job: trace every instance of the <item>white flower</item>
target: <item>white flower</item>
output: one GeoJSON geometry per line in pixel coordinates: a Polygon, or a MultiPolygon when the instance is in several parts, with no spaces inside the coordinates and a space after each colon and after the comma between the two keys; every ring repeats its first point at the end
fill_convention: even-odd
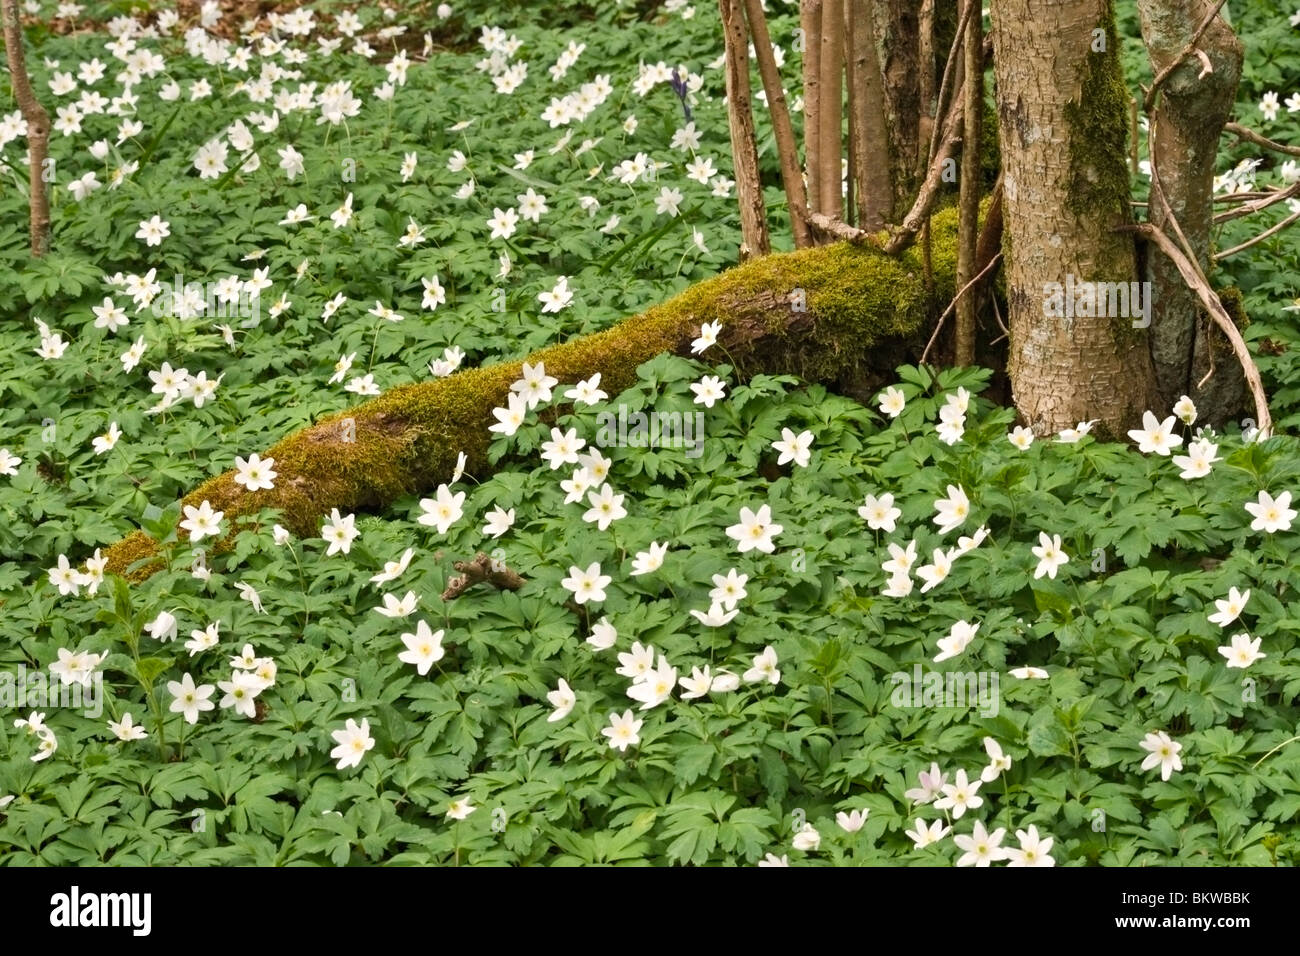
{"type": "Polygon", "coordinates": [[[949,833],[951,828],[944,825],[943,820],[936,820],[928,825],[919,817],[915,822],[915,831],[904,831],[908,837],[912,839],[918,849],[926,847],[936,843],[942,839],[949,833]]]}
{"type": "Polygon", "coordinates": [[[273,489],[274,485],[273,479],[277,477],[277,473],[274,469],[275,458],[262,459],[259,454],[254,453],[247,459],[237,456],[235,460],[236,468],[235,483],[244,487],[249,491],[268,490],[273,489]]]}
{"type": "Polygon", "coordinates": [[[256,715],[255,697],[267,686],[256,675],[246,670],[234,670],[230,681],[218,681],[217,687],[222,690],[224,695],[220,702],[220,708],[233,708],[238,713],[253,719],[256,715]]]}
{"type": "Polygon", "coordinates": [[[641,702],[640,710],[644,711],[653,708],[670,699],[673,689],[677,686],[678,672],[676,668],[671,667],[666,657],[661,654],[656,668],[642,675],[626,692],[628,697],[641,702]]]}
{"type": "Polygon", "coordinates": [[[145,625],[145,629],[153,639],[163,642],[171,641],[177,636],[178,628],[177,620],[170,612],[162,611],[153,621],[145,625]]]}
{"type": "Polygon", "coordinates": [[[109,721],[109,730],[121,741],[127,742],[147,738],[147,733],[142,726],[134,724],[133,715],[127,711],[119,722],[109,721]]]}
{"type": "Polygon", "coordinates": [[[764,503],[756,513],[747,507],[740,508],[739,523],[726,528],[726,535],[737,541],[739,553],[744,553],[755,549],[768,554],[775,552],[775,546],[772,539],[783,531],[783,526],[772,522],[770,507],[764,503]]]}
{"type": "Polygon", "coordinates": [[[567,277],[561,275],[551,290],[540,293],[537,297],[542,304],[542,313],[558,313],[573,301],[574,295],[567,285],[567,277]]]}
{"type": "Polygon", "coordinates": [[[503,408],[493,408],[493,415],[498,420],[496,424],[489,426],[489,431],[500,434],[507,437],[512,436],[523,423],[528,406],[527,401],[516,392],[511,392],[507,398],[507,406],[503,408]]]}
{"type": "Polygon", "coordinates": [[[702,323],[699,337],[692,341],[691,350],[693,354],[700,354],[715,343],[721,327],[720,321],[702,323]]]}
{"type": "Polygon", "coordinates": [[[941,653],[934,658],[935,663],[960,655],[969,645],[974,638],[980,626],[979,623],[972,624],[960,619],[951,626],[949,634],[937,642],[941,653]]]}
{"type": "Polygon", "coordinates": [[[810,460],[810,450],[814,437],[812,431],[804,431],[796,436],[790,428],[782,428],[782,440],[773,443],[772,448],[780,453],[777,464],[782,465],[792,461],[799,467],[806,467],[810,460]]]}
{"type": "Polygon", "coordinates": [[[1262,638],[1251,639],[1245,632],[1232,636],[1230,645],[1218,647],[1218,652],[1227,659],[1227,667],[1245,669],[1257,660],[1261,659],[1267,656],[1259,651],[1262,638]]]}
{"type": "Polygon", "coordinates": [[[250,585],[243,582],[237,582],[235,586],[240,593],[241,598],[249,602],[257,614],[265,613],[259,592],[250,585]]]}
{"type": "Polygon", "coordinates": [[[704,375],[698,383],[692,383],[689,387],[695,395],[694,403],[703,405],[708,408],[712,408],[715,402],[725,397],[725,385],[719,377],[704,375]]]}
{"type": "Polygon", "coordinates": [[[1020,667],[1009,671],[1010,675],[1018,679],[1045,679],[1049,677],[1049,673],[1045,670],[1035,667],[1020,667]]]}
{"type": "Polygon", "coordinates": [[[516,519],[515,509],[504,510],[496,506],[487,516],[487,520],[481,532],[494,538],[501,536],[512,527],[516,519]]]}
{"type": "Polygon", "coordinates": [[[1006,435],[1008,440],[1012,445],[1021,450],[1026,450],[1031,446],[1034,439],[1034,435],[1031,429],[1023,426],[1018,426],[1006,435]]]}
{"type": "Polygon", "coordinates": [[[631,709],[627,709],[622,715],[610,712],[610,725],[600,732],[609,739],[610,747],[624,752],[628,746],[634,746],[640,743],[639,731],[643,724],[643,720],[636,719],[631,709]]]}
{"type": "Polygon", "coordinates": [[[599,530],[606,530],[611,523],[627,516],[627,512],[622,504],[625,495],[615,494],[609,485],[605,484],[597,491],[589,492],[587,497],[591,507],[583,514],[583,520],[590,523],[596,523],[599,530]]]}
{"type": "Polygon", "coordinates": [[[947,781],[947,775],[940,772],[938,762],[932,762],[929,771],[919,771],[918,776],[919,788],[910,789],[903,794],[905,798],[919,804],[927,804],[933,801],[947,781]]]}
{"type": "Polygon", "coordinates": [[[503,210],[499,208],[494,208],[493,215],[486,223],[491,229],[490,239],[507,239],[515,233],[519,219],[519,216],[515,209],[503,210]]]}
{"type": "Polygon", "coordinates": [[[326,556],[341,552],[348,555],[352,543],[361,533],[355,526],[355,515],[350,514],[345,517],[341,515],[337,507],[331,510],[328,522],[321,528],[321,537],[330,544],[326,556]]]}
{"type": "Polygon", "coordinates": [[[990,782],[997,778],[1000,774],[1010,769],[1012,762],[1011,758],[1005,755],[997,741],[991,737],[984,737],[983,744],[991,762],[981,773],[981,781],[990,782]]]}
{"type": "Polygon", "coordinates": [[[576,566],[570,566],[569,577],[563,579],[561,585],[573,594],[575,602],[581,605],[590,602],[600,602],[606,599],[605,588],[613,581],[611,576],[601,574],[600,562],[593,562],[584,570],[576,566]]]}
{"type": "Polygon", "coordinates": [[[198,508],[188,505],[184,506],[185,520],[180,522],[180,527],[190,532],[190,542],[197,542],[208,536],[217,536],[220,532],[220,523],[224,515],[222,511],[214,511],[207,500],[203,500],[198,508]]]}
{"type": "Polygon", "coordinates": [[[940,534],[945,534],[961,525],[970,514],[970,505],[969,498],[961,487],[949,484],[947,488],[947,497],[933,502],[937,513],[932,520],[938,525],[940,534]]]}
{"type": "Polygon", "coordinates": [[[990,834],[982,822],[976,821],[971,836],[956,835],[953,839],[958,848],[965,852],[958,859],[956,865],[960,867],[970,866],[987,867],[993,862],[1007,858],[1007,850],[1000,846],[1006,832],[1005,828],[998,828],[990,834]]]}
{"type": "Polygon", "coordinates": [[[669,545],[651,542],[646,551],[639,552],[634,556],[632,572],[632,576],[638,576],[657,571],[662,566],[669,545]]]}
{"type": "Polygon", "coordinates": [[[647,675],[653,669],[655,661],[655,650],[653,645],[644,646],[639,642],[634,642],[629,652],[622,652],[617,655],[620,665],[614,672],[620,675],[638,681],[647,675]]]}
{"type": "Polygon", "coordinates": [[[1190,480],[1205,477],[1211,472],[1213,463],[1222,460],[1217,454],[1218,444],[1203,439],[1191,441],[1188,446],[1188,456],[1172,456],[1172,463],[1181,469],[1180,477],[1186,480],[1190,480]]]}
{"type": "Polygon", "coordinates": [[[551,401],[551,388],[558,384],[558,379],[545,374],[544,363],[538,362],[535,367],[525,362],[522,365],[522,379],[511,384],[511,391],[520,393],[527,402],[528,409],[535,408],[539,403],[551,401]]]}
{"type": "Polygon", "coordinates": [[[1050,837],[1040,838],[1036,826],[1031,825],[1027,831],[1017,830],[1016,836],[1020,844],[1019,848],[1008,848],[1003,851],[1010,867],[1053,867],[1056,861],[1049,854],[1055,840],[1050,837]]]}
{"type": "Polygon", "coordinates": [[[1033,579],[1038,579],[1046,575],[1054,580],[1059,569],[1062,565],[1068,562],[1069,556],[1061,550],[1062,540],[1059,534],[1050,537],[1044,532],[1040,532],[1039,545],[1031,548],[1032,554],[1040,560],[1034,572],[1033,579]]]}
{"type": "Polygon", "coordinates": [[[200,712],[213,710],[216,705],[209,699],[216,689],[213,685],[207,684],[196,686],[191,675],[186,672],[181,681],[168,682],[168,689],[173,698],[169,710],[173,713],[182,713],[186,722],[192,724],[196,723],[200,712]]]}
{"type": "Polygon", "coordinates": [[[374,747],[375,741],[370,735],[368,719],[363,719],[359,725],[353,718],[348,718],[344,729],[332,731],[331,735],[338,745],[330,751],[330,758],[337,760],[337,769],[342,770],[350,766],[358,766],[365,753],[374,747]]]}
{"type": "Polygon", "coordinates": [[[932,554],[932,564],[919,567],[916,572],[917,577],[924,582],[921,588],[921,593],[926,593],[944,581],[951,572],[952,567],[956,552],[947,552],[937,547],[932,554]]]}
{"type": "Polygon", "coordinates": [[[591,633],[586,642],[597,651],[605,650],[614,646],[617,640],[617,631],[609,621],[607,617],[602,616],[596,624],[592,625],[591,633]]]}
{"type": "Polygon", "coordinates": [[[869,814],[869,808],[862,808],[847,812],[841,811],[836,813],[836,822],[846,833],[854,833],[860,830],[865,823],[869,814]]]}
{"type": "Polygon", "coordinates": [[[587,405],[594,405],[608,398],[608,394],[599,388],[602,373],[596,372],[589,378],[579,382],[573,387],[564,391],[565,398],[587,405]]]}
{"type": "Polygon", "coordinates": [[[890,386],[880,396],[878,401],[881,412],[892,418],[897,418],[905,408],[906,400],[903,392],[898,387],[890,386]]]}
{"type": "Polygon", "coordinates": [[[896,521],[902,514],[901,510],[894,506],[894,498],[893,494],[885,493],[878,498],[873,495],[865,495],[864,504],[857,509],[859,516],[867,522],[869,528],[890,533],[895,531],[896,521]]]}
{"type": "Polygon", "coordinates": [[[887,544],[891,559],[882,563],[882,570],[888,574],[901,574],[905,575],[909,573],[917,558],[916,544],[914,540],[909,542],[905,549],[893,543],[887,544]]]}
{"type": "Polygon", "coordinates": [[[1297,516],[1297,512],[1290,508],[1291,492],[1283,492],[1275,499],[1268,492],[1260,490],[1257,502],[1249,502],[1243,507],[1256,518],[1250,526],[1251,530],[1271,533],[1290,530],[1292,522],[1297,516]]]}
{"type": "Polygon", "coordinates": [[[1226,627],[1238,618],[1243,611],[1250,597],[1251,592],[1249,588],[1243,592],[1231,586],[1227,599],[1215,600],[1216,613],[1209,616],[1208,620],[1222,628],[1226,627]]]}
{"type": "Polygon", "coordinates": [[[763,652],[753,658],[752,666],[743,675],[743,679],[748,683],[764,681],[775,686],[780,680],[780,671],[777,666],[778,660],[775,650],[771,645],[767,645],[763,652]]]}
{"type": "Polygon", "coordinates": [[[1162,422],[1158,421],[1152,412],[1146,410],[1143,417],[1143,428],[1128,431],[1128,436],[1139,444],[1139,451],[1145,454],[1152,453],[1167,457],[1173,448],[1182,445],[1182,437],[1172,434],[1176,418],[1171,415],[1162,422]]]}
{"type": "Polygon", "coordinates": [[[683,197],[681,191],[675,188],[663,187],[655,198],[656,214],[667,214],[672,217],[676,217],[679,213],[679,206],[683,197]]]}
{"type": "Polygon", "coordinates": [[[412,591],[408,590],[404,596],[399,599],[392,593],[387,593],[382,596],[383,605],[372,608],[375,612],[390,618],[397,618],[406,617],[414,611],[419,601],[418,596],[412,591]]]}
{"type": "Polygon", "coordinates": [[[138,230],[135,234],[135,238],[143,239],[148,247],[161,245],[162,240],[170,235],[169,223],[160,219],[159,215],[154,215],[150,220],[140,221],[138,230]]]}
{"type": "Polygon", "coordinates": [[[185,646],[191,657],[215,646],[219,643],[219,635],[220,621],[213,621],[203,630],[198,629],[192,630],[190,639],[185,642],[185,646]]]}
{"type": "Polygon", "coordinates": [[[957,820],[968,810],[978,809],[984,803],[983,799],[977,795],[982,781],[969,782],[965,770],[958,770],[953,784],[944,785],[941,789],[943,796],[934,801],[935,809],[952,809],[952,819],[957,820]]]}
{"type": "Polygon", "coordinates": [[[695,617],[704,625],[710,627],[721,627],[736,617],[739,613],[738,609],[724,610],[723,605],[715,602],[711,604],[708,613],[694,609],[690,610],[690,614],[695,617]]]}
{"type": "Polygon", "coordinates": [[[576,429],[570,429],[566,432],[561,432],[559,428],[552,427],[550,440],[542,442],[541,447],[542,451],[541,458],[549,464],[552,470],[556,470],[566,464],[578,464],[578,452],[586,446],[586,441],[578,437],[576,429]]]}
{"type": "Polygon", "coordinates": [[[565,679],[560,679],[556,690],[547,693],[547,701],[556,709],[547,717],[547,722],[556,722],[565,718],[572,710],[576,703],[576,695],[565,679]]]}
{"type": "Polygon", "coordinates": [[[739,600],[744,599],[747,595],[746,585],[748,581],[748,575],[739,574],[736,568],[731,568],[725,576],[716,574],[712,576],[714,587],[710,592],[710,600],[721,604],[728,609],[734,608],[739,600]]]}
{"type": "Polygon", "coordinates": [[[1183,395],[1173,407],[1172,411],[1183,423],[1190,426],[1195,423],[1198,416],[1198,411],[1192,399],[1188,395],[1183,395]]]}
{"type": "Polygon", "coordinates": [[[111,422],[108,430],[104,435],[98,436],[92,439],[92,444],[95,454],[102,454],[108,452],[116,445],[122,434],[118,426],[116,421],[111,422]]]}
{"type": "Polygon", "coordinates": [[[806,852],[816,851],[820,847],[821,838],[819,833],[811,823],[805,823],[801,829],[795,835],[792,841],[792,848],[806,852]]]}
{"type": "Polygon", "coordinates": [[[468,799],[460,799],[451,801],[445,814],[446,818],[459,821],[465,819],[478,808],[470,803],[468,799]]]}
{"type": "Polygon", "coordinates": [[[426,621],[422,620],[417,623],[416,631],[412,633],[403,633],[400,638],[407,649],[399,653],[398,658],[401,662],[416,665],[419,675],[426,676],[433,664],[445,657],[445,650],[442,645],[444,630],[432,631],[426,621]]]}
{"type": "Polygon", "coordinates": [[[1143,772],[1160,765],[1162,781],[1168,781],[1172,773],[1184,769],[1179,754],[1183,745],[1172,740],[1165,731],[1147,733],[1139,745],[1149,753],[1141,765],[1143,772]]]}
{"type": "Polygon", "coordinates": [[[466,497],[466,492],[452,493],[447,484],[440,484],[437,489],[435,499],[425,498],[420,500],[419,505],[423,512],[417,520],[421,525],[434,526],[439,534],[446,534],[452,525],[463,516],[463,503],[466,497]]]}

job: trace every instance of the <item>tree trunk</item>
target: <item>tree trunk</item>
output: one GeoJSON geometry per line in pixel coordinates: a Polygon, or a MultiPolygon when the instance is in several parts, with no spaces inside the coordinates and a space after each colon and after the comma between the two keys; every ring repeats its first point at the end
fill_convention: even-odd
{"type": "Polygon", "coordinates": [[[847,26],[851,54],[848,61],[849,93],[849,129],[851,162],[850,175],[854,188],[858,226],[871,232],[885,227],[893,205],[892,173],[886,125],[883,83],[874,40],[873,0],[846,0],[847,26]]]}
{"type": "Polygon", "coordinates": [[[822,0],[821,35],[821,51],[819,57],[818,156],[819,212],[838,219],[843,211],[842,141],[843,131],[842,91],[844,31],[843,0],[822,0]]]}
{"type": "Polygon", "coordinates": [[[50,130],[49,115],[34,94],[26,68],[21,23],[16,0],[0,0],[0,16],[3,20],[3,30],[13,93],[22,116],[26,122],[29,153],[29,180],[30,240],[31,252],[34,257],[43,257],[50,249],[51,229],[48,194],[44,177],[50,130]]]}
{"type": "Polygon", "coordinates": [[[756,140],[751,101],[747,42],[744,21],[739,0],[718,0],[724,32],[729,130],[732,149],[742,233],[741,259],[765,255],[770,252],[770,242],[758,163],[756,140]]]}
{"type": "MultiPolygon", "coordinates": [[[[964,48],[964,126],[960,178],[960,220],[957,286],[962,289],[975,277],[978,235],[977,226],[982,183],[980,134],[983,115],[983,66],[981,0],[965,0],[973,9],[969,16],[964,48]]],[[[975,363],[976,316],[979,299],[977,290],[973,290],[958,301],[955,314],[954,365],[969,366],[975,363]]]]}
{"type": "Polygon", "coordinates": [[[796,248],[804,248],[813,244],[807,219],[808,213],[807,197],[802,176],[797,143],[795,138],[781,78],[775,59],[761,0],[745,0],[747,19],[768,104],[796,248]]]}
{"type": "Polygon", "coordinates": [[[881,66],[886,110],[885,121],[889,139],[890,179],[893,190],[893,201],[889,222],[899,222],[909,210],[917,193],[928,145],[920,142],[921,78],[919,16],[917,0],[873,0],[873,24],[876,34],[878,60],[881,66]]]}
{"type": "Polygon", "coordinates": [[[804,104],[803,117],[803,129],[805,153],[804,166],[807,178],[807,193],[810,213],[824,212],[820,207],[819,125],[820,109],[820,76],[819,71],[822,0],[800,0],[801,29],[803,33],[802,67],[804,104]]]}
{"type": "MultiPolygon", "coordinates": [[[[635,383],[637,366],[665,351],[687,356],[703,322],[721,321],[720,344],[741,379],[759,372],[795,374],[865,400],[894,378],[896,366],[916,358],[930,319],[954,294],[957,217],[950,209],[933,217],[935,286],[932,295],[925,288],[919,254],[913,249],[893,258],[872,245],[844,242],[751,260],[607,330],[543,349],[526,358],[567,384],[601,373],[600,386],[613,396],[635,383]]],[[[317,536],[320,517],[336,507],[344,511],[383,507],[403,495],[427,490],[450,479],[459,452],[465,452],[469,474],[487,476],[492,410],[505,405],[511,384],[521,376],[521,361],[464,370],[446,378],[395,388],[365,404],[331,416],[282,440],[266,451],[279,474],[274,489],[250,492],[233,482],[234,471],[212,478],[182,500],[195,507],[205,500],[224,514],[223,530],[233,530],[235,519],[268,508],[280,509],[282,523],[302,538],[317,536]]],[[[139,581],[161,568],[156,542],[140,531],[107,549],[107,570],[139,581]]]]}
{"type": "Polygon", "coordinates": [[[1128,295],[1121,304],[1119,291],[1131,292],[1138,277],[1134,238],[1114,230],[1131,222],[1129,182],[1125,161],[1127,94],[1118,57],[1119,47],[1110,0],[999,0],[991,6],[1004,181],[1004,247],[1006,251],[1010,339],[1009,377],[1019,412],[1038,434],[1060,430],[1084,420],[1100,420],[1099,434],[1118,438],[1154,405],[1154,376],[1146,335],[1128,314],[1134,305],[1128,295]],[[1091,307],[1074,294],[1089,283],[1124,283],[1091,307]]]}
{"type": "MultiPolygon", "coordinates": [[[[1150,154],[1159,182],[1153,181],[1148,218],[1156,227],[1174,235],[1169,216],[1171,211],[1202,271],[1209,275],[1213,188],[1219,138],[1232,110],[1241,73],[1244,51],[1233,30],[1217,16],[1196,43],[1208,59],[1213,72],[1205,73],[1201,58],[1192,54],[1169,74],[1151,117],[1150,154]],[[1166,202],[1158,201],[1157,184],[1166,202]]],[[[1195,292],[1188,287],[1174,263],[1165,254],[1148,255],[1145,278],[1151,283],[1153,308],[1151,346],[1161,407],[1168,408],[1184,394],[1191,396],[1205,419],[1218,426],[1241,409],[1246,397],[1245,377],[1225,338],[1205,315],[1195,292]],[[1212,366],[1215,371],[1203,388],[1196,387],[1212,366]]],[[[1175,60],[1216,5],[1212,0],[1139,0],[1142,34],[1156,75],[1175,60]]]]}

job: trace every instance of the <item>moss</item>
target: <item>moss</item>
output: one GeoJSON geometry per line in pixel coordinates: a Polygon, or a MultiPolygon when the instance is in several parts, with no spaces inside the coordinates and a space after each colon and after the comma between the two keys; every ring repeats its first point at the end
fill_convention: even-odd
{"type": "Polygon", "coordinates": [[[1090,51],[1085,55],[1080,92],[1077,101],[1066,104],[1065,115],[1070,127],[1070,176],[1068,208],[1081,218],[1113,215],[1127,222],[1130,179],[1126,162],[1127,150],[1129,98],[1119,57],[1120,41],[1115,25],[1113,4],[1108,0],[1097,28],[1106,34],[1105,52],[1090,51]]]}
{"type": "MultiPolygon", "coordinates": [[[[729,349],[741,377],[760,372],[787,372],[830,383],[868,362],[881,341],[907,339],[919,331],[934,304],[923,287],[920,251],[914,247],[895,260],[870,245],[840,244],[758,258],[692,286],[672,299],[601,332],[542,349],[527,358],[530,363],[544,362],[547,373],[568,384],[600,371],[602,388],[613,396],[635,383],[638,366],[664,351],[685,354],[704,321],[759,324],[753,348],[729,349]],[[783,305],[796,287],[806,290],[808,320],[790,331],[783,305]]],[[[465,370],[436,381],[397,387],[358,407],[331,416],[276,443],[263,456],[273,458],[279,476],[273,489],[250,492],[233,482],[234,471],[211,478],[182,499],[187,506],[209,501],[232,530],[235,518],[267,509],[280,509],[283,523],[298,536],[317,536],[321,517],[335,507],[343,511],[380,507],[405,494],[427,489],[449,478],[462,451],[470,474],[487,474],[493,409],[504,405],[511,384],[521,377],[522,360],[465,370]],[[345,432],[342,420],[350,418],[355,426],[345,432]]],[[[932,225],[934,299],[946,304],[953,294],[957,221],[955,209],[935,215],[932,225]]],[[[138,531],[107,550],[108,570],[118,574],[157,551],[152,540],[138,531]]],[[[137,581],[161,566],[155,562],[130,573],[137,581]]],[[[232,544],[229,537],[214,547],[222,551],[232,544]]]]}

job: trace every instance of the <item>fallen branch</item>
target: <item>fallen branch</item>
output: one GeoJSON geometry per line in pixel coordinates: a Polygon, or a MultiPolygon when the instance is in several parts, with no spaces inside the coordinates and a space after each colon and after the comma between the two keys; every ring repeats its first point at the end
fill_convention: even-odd
{"type": "Polygon", "coordinates": [[[449,579],[446,587],[441,596],[444,601],[454,600],[470,588],[479,583],[486,582],[500,590],[518,590],[524,583],[524,579],[516,572],[490,558],[487,554],[480,552],[471,561],[455,561],[452,568],[461,574],[449,579]]]}
{"type": "MultiPolygon", "coordinates": [[[[733,383],[759,373],[799,375],[858,396],[892,380],[896,366],[910,361],[935,302],[953,295],[957,215],[945,209],[933,217],[935,289],[926,289],[920,251],[909,250],[897,257],[886,256],[875,245],[839,243],[758,258],[687,288],[675,297],[601,331],[541,349],[525,359],[567,384],[601,373],[600,387],[614,397],[637,382],[637,366],[663,353],[692,357],[691,345],[705,322],[720,322],[718,342],[734,369],[733,383]]],[[[228,551],[241,519],[275,508],[284,527],[303,539],[318,536],[321,517],[335,507],[344,512],[383,508],[403,496],[427,491],[451,479],[459,451],[466,455],[465,473],[480,477],[491,475],[493,408],[504,406],[523,364],[518,360],[462,370],[445,378],[401,386],[282,438],[262,454],[275,460],[279,476],[273,488],[251,492],[234,482],[234,470],[213,477],[183,497],[183,503],[197,508],[204,499],[223,514],[227,535],[214,546],[228,551]]],[[[165,565],[156,542],[139,530],[105,550],[106,571],[142,581],[165,565]]]]}
{"type": "Polygon", "coordinates": [[[813,213],[808,218],[808,222],[814,229],[823,234],[837,239],[855,243],[873,242],[873,234],[865,230],[852,226],[839,219],[820,213],[813,213]]]}
{"type": "Polygon", "coordinates": [[[1187,284],[1196,294],[1213,320],[1229,341],[1242,369],[1254,401],[1260,438],[1268,438],[1272,431],[1272,421],[1259,371],[1238,329],[1199,269],[1165,233],[1150,223],[1143,223],[1120,227],[1120,231],[1130,231],[1153,241],[1171,260],[1187,284]]]}

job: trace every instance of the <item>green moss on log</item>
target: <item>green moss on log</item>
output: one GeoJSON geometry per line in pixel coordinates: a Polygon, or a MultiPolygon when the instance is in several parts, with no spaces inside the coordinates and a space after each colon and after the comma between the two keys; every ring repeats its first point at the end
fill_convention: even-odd
{"type": "MultiPolygon", "coordinates": [[[[661,353],[689,354],[689,344],[705,322],[722,321],[721,340],[742,378],[760,372],[797,374],[811,380],[832,383],[856,373],[882,344],[915,340],[937,301],[940,309],[954,294],[957,218],[951,209],[935,216],[932,228],[935,295],[926,295],[919,249],[893,259],[872,246],[844,243],[758,258],[694,285],[673,298],[603,331],[536,351],[524,361],[545,363],[546,372],[569,384],[601,372],[601,387],[613,396],[635,383],[639,365],[661,353]],[[793,311],[798,289],[803,290],[807,313],[793,311]]],[[[329,416],[268,448],[279,476],[273,489],[251,492],[233,482],[233,470],[209,479],[182,500],[194,507],[205,500],[224,513],[228,529],[236,517],[278,508],[283,523],[299,537],[317,536],[320,518],[336,506],[344,512],[384,506],[405,494],[428,489],[449,478],[462,451],[470,474],[487,474],[493,408],[504,406],[511,384],[521,377],[522,360],[465,370],[435,381],[397,387],[360,406],[329,416]]],[[[160,568],[155,541],[138,531],[107,550],[107,570],[139,581],[160,568]]]]}

